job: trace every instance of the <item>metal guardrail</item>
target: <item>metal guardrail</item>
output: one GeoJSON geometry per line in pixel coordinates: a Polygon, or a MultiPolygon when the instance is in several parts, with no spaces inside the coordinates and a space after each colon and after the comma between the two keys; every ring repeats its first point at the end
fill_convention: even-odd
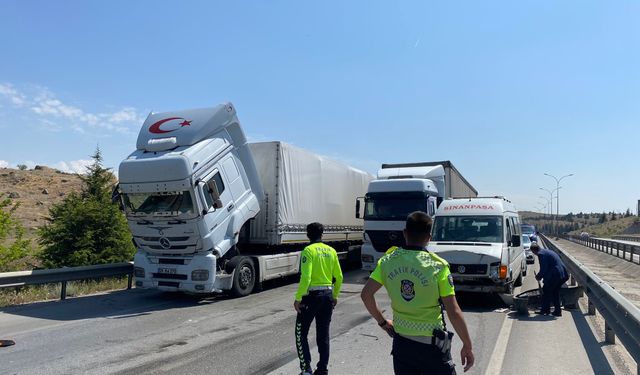
{"type": "Polygon", "coordinates": [[[613,255],[636,264],[640,264],[640,242],[638,245],[626,244],[615,241],[606,240],[587,237],[582,237],[565,235],[564,238],[576,243],[613,255]]]}
{"type": "Polygon", "coordinates": [[[630,241],[639,242],[640,242],[640,235],[613,235],[612,237],[613,239],[630,241]]]}
{"type": "Polygon", "coordinates": [[[574,280],[583,287],[588,297],[588,313],[594,316],[596,309],[601,314],[605,321],[605,341],[614,344],[616,335],[638,365],[636,373],[640,374],[640,309],[630,302],[571,255],[563,251],[543,235],[544,242],[559,254],[574,280]]]}
{"type": "Polygon", "coordinates": [[[133,267],[133,263],[117,263],[110,264],[52,269],[0,273],[0,289],[4,288],[53,283],[61,283],[61,300],[66,299],[66,292],[67,282],[89,279],[127,275],[128,277],[128,284],[127,289],[131,289],[132,285],[133,267]]]}

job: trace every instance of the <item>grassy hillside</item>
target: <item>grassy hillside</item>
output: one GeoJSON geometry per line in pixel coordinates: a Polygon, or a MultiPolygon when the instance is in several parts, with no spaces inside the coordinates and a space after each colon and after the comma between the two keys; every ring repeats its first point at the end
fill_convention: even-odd
{"type": "Polygon", "coordinates": [[[582,232],[587,232],[592,235],[598,237],[610,237],[613,235],[621,234],[628,228],[640,220],[636,215],[631,217],[623,218],[599,224],[594,224],[583,228],[579,230],[575,230],[568,233],[571,234],[578,235],[582,232]]]}
{"type": "Polygon", "coordinates": [[[608,236],[621,233],[632,225],[638,218],[637,216],[623,217],[624,215],[620,213],[570,213],[566,215],[557,216],[527,211],[523,211],[519,213],[523,222],[535,225],[538,230],[544,233],[554,233],[557,227],[559,233],[564,233],[579,234],[584,231],[597,236],[608,236]]]}

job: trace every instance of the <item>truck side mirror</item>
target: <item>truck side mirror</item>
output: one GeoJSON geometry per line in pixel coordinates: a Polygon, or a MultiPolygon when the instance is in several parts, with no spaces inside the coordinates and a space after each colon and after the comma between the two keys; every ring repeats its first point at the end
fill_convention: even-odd
{"type": "Polygon", "coordinates": [[[122,199],[122,195],[119,189],[119,184],[116,184],[113,188],[111,196],[111,200],[113,204],[118,203],[120,211],[124,211],[124,204],[122,199]]]}
{"type": "Polygon", "coordinates": [[[515,247],[519,247],[521,244],[521,236],[519,235],[512,235],[511,242],[511,246],[515,247]]]}
{"type": "Polygon", "coordinates": [[[356,209],[355,216],[355,217],[359,219],[360,217],[360,210],[361,206],[360,199],[358,198],[356,198],[356,206],[355,211],[356,209]]]}

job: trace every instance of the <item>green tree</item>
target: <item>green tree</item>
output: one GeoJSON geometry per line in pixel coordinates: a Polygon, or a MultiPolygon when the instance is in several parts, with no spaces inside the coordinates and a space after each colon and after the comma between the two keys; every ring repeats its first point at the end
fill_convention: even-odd
{"type": "Polygon", "coordinates": [[[4,198],[0,194],[0,272],[5,272],[23,270],[33,266],[29,261],[28,255],[31,253],[31,245],[29,240],[24,239],[24,230],[18,221],[13,218],[13,214],[20,204],[13,204],[9,198],[4,198]]]}
{"type": "Polygon", "coordinates": [[[40,229],[40,243],[43,247],[41,257],[45,266],[53,268],[65,266],[75,266],[121,262],[131,260],[135,251],[125,217],[116,204],[111,201],[111,187],[115,182],[115,178],[108,168],[102,167],[102,156],[99,147],[92,157],[94,161],[92,165],[87,168],[87,174],[79,177],[83,180],[83,187],[80,194],[74,193],[68,194],[62,202],[51,207],[47,224],[40,229]]]}
{"type": "Polygon", "coordinates": [[[603,223],[607,222],[607,214],[604,212],[603,212],[600,217],[598,221],[598,223],[603,223]]]}

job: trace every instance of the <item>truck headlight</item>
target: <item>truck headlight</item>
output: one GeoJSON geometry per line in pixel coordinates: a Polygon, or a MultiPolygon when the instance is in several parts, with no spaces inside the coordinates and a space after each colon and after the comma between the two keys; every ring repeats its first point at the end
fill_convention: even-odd
{"type": "Polygon", "coordinates": [[[137,278],[145,278],[145,272],[144,268],[138,267],[134,267],[134,276],[137,278]]]}
{"type": "Polygon", "coordinates": [[[491,263],[489,269],[489,275],[493,280],[497,280],[499,277],[499,271],[500,263],[498,262],[494,262],[496,263],[491,263]]]}
{"type": "Polygon", "coordinates": [[[370,242],[369,236],[368,236],[366,232],[363,232],[363,242],[370,242]]]}
{"type": "Polygon", "coordinates": [[[203,243],[202,239],[198,239],[195,246],[196,251],[199,251],[203,249],[203,243]]]}
{"type": "Polygon", "coordinates": [[[194,281],[205,281],[209,279],[209,271],[207,270],[193,270],[191,274],[191,280],[194,281]]]}

